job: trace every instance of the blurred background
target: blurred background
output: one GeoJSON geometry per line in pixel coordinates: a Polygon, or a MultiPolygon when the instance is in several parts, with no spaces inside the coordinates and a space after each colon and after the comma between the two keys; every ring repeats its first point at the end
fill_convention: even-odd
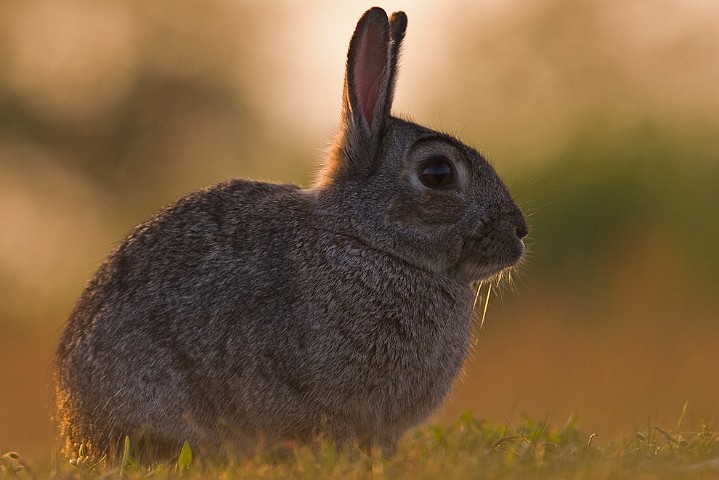
{"type": "MultiPolygon", "coordinates": [[[[530,219],[529,257],[513,285],[493,291],[483,328],[476,327],[472,353],[451,397],[432,420],[446,424],[464,410],[500,422],[516,422],[524,413],[559,425],[575,411],[580,426],[607,442],[650,421],[674,428],[687,402],[686,428],[713,421],[719,405],[719,247],[719,4],[711,0],[541,0],[419,1],[380,1],[387,10],[405,9],[410,20],[394,112],[457,135],[487,154],[530,219]]],[[[236,176],[309,185],[338,119],[347,45],[357,19],[372,2],[197,0],[182,1],[4,0],[0,3],[0,453],[14,449],[26,455],[47,456],[53,448],[51,361],[61,327],[87,281],[112,246],[158,208],[189,191],[236,176]]]]}

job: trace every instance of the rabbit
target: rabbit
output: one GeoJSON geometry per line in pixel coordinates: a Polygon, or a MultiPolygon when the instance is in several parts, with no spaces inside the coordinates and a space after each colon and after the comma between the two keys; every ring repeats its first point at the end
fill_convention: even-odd
{"type": "Polygon", "coordinates": [[[58,423],[67,454],[102,458],[128,436],[156,449],[178,452],[185,441],[204,451],[240,452],[257,444],[268,445],[326,439],[341,448],[352,445],[392,456],[403,433],[425,420],[444,400],[467,355],[476,282],[489,279],[520,261],[528,228],[522,212],[493,168],[477,151],[454,138],[390,114],[407,17],[402,11],[388,15],[376,6],[361,16],[348,48],[340,128],[315,182],[308,188],[236,179],[186,195],[134,229],[109,255],[85,288],[65,326],[57,349],[55,370],[58,423]]]}

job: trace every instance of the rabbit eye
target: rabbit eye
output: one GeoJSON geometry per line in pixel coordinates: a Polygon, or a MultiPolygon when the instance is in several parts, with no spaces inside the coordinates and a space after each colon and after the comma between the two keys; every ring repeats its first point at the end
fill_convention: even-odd
{"type": "Polygon", "coordinates": [[[425,186],[432,188],[441,188],[451,186],[454,182],[454,170],[450,162],[446,157],[439,155],[433,155],[428,158],[421,164],[420,171],[420,177],[425,186]]]}

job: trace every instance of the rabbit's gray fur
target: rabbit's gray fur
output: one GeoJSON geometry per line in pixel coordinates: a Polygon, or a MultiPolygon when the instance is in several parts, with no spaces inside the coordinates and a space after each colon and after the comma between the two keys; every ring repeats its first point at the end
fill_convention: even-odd
{"type": "Polygon", "coordinates": [[[88,285],[68,321],[57,352],[57,398],[61,433],[71,454],[82,444],[91,456],[102,456],[126,435],[177,451],[185,440],[196,448],[240,450],[256,440],[309,439],[319,434],[342,445],[356,442],[392,453],[402,432],[426,418],[446,395],[466,356],[474,295],[470,283],[490,277],[520,260],[527,228],[520,211],[496,173],[478,153],[453,138],[389,115],[400,47],[407,21],[402,11],[388,19],[383,10],[374,7],[361,18],[349,47],[342,126],[319,179],[313,188],[235,180],[185,196],[134,230],[108,257],[88,285]],[[442,188],[425,184],[420,173],[426,159],[439,156],[453,166],[453,184],[442,188]]]}

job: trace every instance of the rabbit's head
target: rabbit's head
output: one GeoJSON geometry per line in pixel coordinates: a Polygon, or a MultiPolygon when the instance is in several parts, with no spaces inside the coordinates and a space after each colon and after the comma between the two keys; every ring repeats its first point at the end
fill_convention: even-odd
{"type": "Polygon", "coordinates": [[[495,171],[479,153],[449,135],[434,131],[390,115],[400,47],[406,30],[407,18],[403,12],[394,13],[389,19],[382,9],[372,8],[360,19],[349,47],[343,99],[343,115],[341,128],[315,187],[326,209],[334,214],[335,221],[345,233],[353,235],[370,246],[399,257],[409,264],[428,270],[448,274],[462,281],[471,282],[486,279],[517,262],[524,252],[523,238],[527,233],[527,226],[520,210],[495,171]]]}

